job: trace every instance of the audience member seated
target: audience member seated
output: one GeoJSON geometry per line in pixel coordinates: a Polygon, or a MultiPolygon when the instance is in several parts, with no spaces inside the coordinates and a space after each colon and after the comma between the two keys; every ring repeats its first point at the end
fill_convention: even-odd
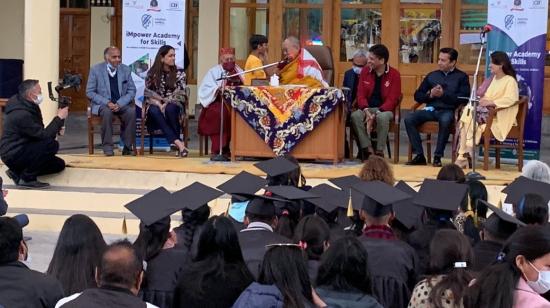
{"type": "Polygon", "coordinates": [[[16,185],[26,188],[44,188],[50,185],[37,180],[37,176],[58,173],[64,170],[65,162],[56,155],[59,149],[59,144],[56,139],[57,135],[61,130],[68,115],[68,107],[58,109],[57,114],[48,125],[44,127],[42,115],[39,105],[43,100],[42,91],[38,80],[27,79],[18,86],[18,94],[10,98],[4,110],[3,131],[0,141],[0,157],[8,169],[6,173],[16,185]]]}
{"type": "Polygon", "coordinates": [[[208,219],[210,215],[210,207],[206,204],[205,204],[194,210],[186,209],[181,210],[182,222],[178,227],[173,229],[176,235],[176,241],[175,248],[188,252],[192,258],[196,255],[198,240],[201,230],[204,224],[208,219]]]}
{"type": "Polygon", "coordinates": [[[385,148],[391,121],[393,120],[395,109],[401,95],[401,81],[399,72],[388,64],[389,54],[387,47],[381,44],[373,45],[369,50],[367,68],[363,69],[360,76],[357,91],[357,105],[358,109],[351,114],[351,122],[359,143],[360,159],[365,160],[372,154],[379,156],[384,156],[384,148],[385,148]],[[371,131],[376,131],[376,149],[374,149],[371,138],[371,131]]]}
{"type": "MultiPolygon", "coordinates": [[[[257,34],[255,34],[250,37],[249,41],[249,45],[251,52],[246,60],[244,70],[247,71],[252,69],[256,69],[263,66],[267,64],[268,40],[266,36],[257,34]]],[[[259,69],[252,72],[247,73],[243,76],[244,78],[244,85],[250,86],[253,79],[267,79],[267,71],[272,71],[272,68],[267,68],[265,69],[259,69]]]]}
{"type": "MultiPolygon", "coordinates": [[[[144,93],[145,97],[146,119],[143,119],[149,128],[160,129],[163,133],[168,143],[177,147],[177,156],[182,157],[186,157],[188,152],[183,140],[180,140],[181,128],[181,123],[187,112],[185,102],[186,75],[182,68],[176,67],[175,58],[175,49],[169,45],[164,45],[159,48],[153,64],[149,70],[145,82],[145,88],[144,93]]],[[[190,136],[182,136],[187,139],[190,136]]]]}
{"type": "Polygon", "coordinates": [[[321,67],[317,61],[306,49],[302,47],[299,39],[293,36],[289,36],[283,41],[282,48],[284,57],[283,64],[279,64],[280,83],[284,85],[288,84],[293,85],[302,85],[312,87],[328,87],[328,83],[323,79],[321,67]]]}
{"type": "Polygon", "coordinates": [[[408,307],[416,307],[420,308],[429,307],[463,307],[462,298],[470,282],[474,277],[470,271],[473,263],[473,253],[468,238],[456,230],[438,230],[430,243],[430,263],[427,277],[419,282],[414,289],[408,307]]]}
{"type": "Polygon", "coordinates": [[[57,303],[56,308],[82,308],[103,307],[107,308],[116,307],[134,307],[153,308],[158,307],[144,302],[137,296],[143,279],[143,261],[130,242],[126,240],[122,240],[109,245],[104,252],[101,258],[99,265],[96,269],[96,280],[98,287],[90,288],[62,299],[57,303]]]}
{"type": "Polygon", "coordinates": [[[102,233],[92,219],[87,216],[80,214],[75,214],[68,218],[61,229],[53,255],[46,273],[58,279],[62,285],[66,295],[82,292],[83,290],[97,287],[95,276],[95,271],[98,266],[106,246],[102,233]]]}
{"type": "Polygon", "coordinates": [[[470,93],[470,87],[468,75],[456,67],[458,56],[458,52],[452,48],[443,48],[439,50],[438,65],[439,69],[428,74],[416,91],[414,97],[415,101],[426,104],[426,107],[411,113],[406,116],[404,122],[406,127],[407,133],[413,152],[416,156],[406,164],[410,165],[426,165],[426,160],[418,127],[424,123],[430,121],[437,121],[439,125],[439,131],[437,137],[437,145],[434,154],[433,165],[437,167],[441,166],[441,159],[444,155],[445,148],[451,131],[450,130],[455,120],[454,115],[455,109],[467,102],[458,97],[468,97],[470,93]]]}
{"type": "Polygon", "coordinates": [[[529,160],[523,167],[522,172],[522,176],[526,177],[533,180],[548,183],[550,183],[550,167],[545,163],[541,161],[537,160],[529,160]]]}
{"type": "MultiPolygon", "coordinates": [[[[485,80],[476,94],[481,97],[477,109],[477,128],[475,144],[479,143],[479,141],[486,127],[486,122],[490,109],[497,108],[497,111],[490,128],[493,136],[499,141],[504,141],[512,127],[516,125],[516,116],[519,109],[518,105],[515,105],[519,98],[518,84],[516,80],[516,73],[507,54],[501,51],[495,51],[490,56],[491,62],[489,66],[492,75],[485,80]]],[[[474,149],[474,126],[472,121],[473,115],[472,111],[473,107],[467,106],[461,116],[458,129],[460,130],[459,139],[458,156],[455,162],[458,166],[465,168],[471,164],[471,159],[474,149]]]]}
{"type": "Polygon", "coordinates": [[[28,248],[23,238],[22,228],[15,219],[7,217],[0,217],[0,306],[8,308],[17,307],[53,308],[56,302],[64,296],[63,289],[60,283],[54,278],[30,269],[23,262],[28,258],[28,248]]]}
{"type": "MultiPolygon", "coordinates": [[[[0,179],[0,216],[2,216],[6,215],[9,206],[6,200],[5,200],[8,194],[8,190],[4,189],[3,188],[3,180],[1,176],[0,179]]],[[[19,214],[12,217],[12,218],[16,220],[21,227],[22,228],[24,228],[29,223],[29,219],[27,215],[25,214],[19,214]]]]}
{"type": "Polygon", "coordinates": [[[313,285],[315,282],[321,257],[324,252],[329,246],[330,229],[324,220],[318,217],[311,215],[309,215],[302,218],[295,229],[293,241],[298,244],[305,251],[307,264],[308,274],[313,285]]]}
{"type": "Polygon", "coordinates": [[[456,229],[468,237],[471,241],[473,246],[480,241],[480,228],[485,221],[486,221],[487,207],[484,203],[478,200],[487,201],[488,199],[488,194],[485,185],[479,181],[469,181],[466,183],[468,186],[468,190],[469,202],[460,204],[459,214],[456,215],[453,221],[456,229]]]}
{"type": "Polygon", "coordinates": [[[344,78],[342,86],[349,89],[349,94],[347,98],[350,103],[354,103],[356,99],[360,76],[363,68],[367,65],[367,52],[363,49],[357,49],[352,56],[352,68],[348,70],[344,73],[344,78]]]}
{"type": "Polygon", "coordinates": [[[232,307],[237,308],[268,307],[297,307],[301,308],[310,307],[325,307],[324,303],[319,302],[318,298],[314,299],[312,286],[308,274],[302,251],[298,245],[292,244],[274,244],[268,245],[257,282],[254,282],[244,290],[232,307]]]}
{"type": "Polygon", "coordinates": [[[549,213],[548,204],[540,195],[528,193],[524,195],[524,196],[515,208],[516,218],[528,225],[543,225],[548,223],[549,213]]]}
{"type": "Polygon", "coordinates": [[[316,282],[316,291],[320,298],[330,307],[365,308],[383,308],[372,295],[372,283],[367,252],[358,239],[349,236],[340,239],[332,243],[322,257],[316,282]]]}
{"type": "Polygon", "coordinates": [[[134,99],[136,94],[136,88],[132,78],[131,69],[126,65],[121,63],[121,51],[116,47],[107,47],[104,51],[104,62],[94,65],[90,70],[86,90],[86,94],[91,102],[91,110],[94,115],[102,117],[101,134],[103,152],[107,156],[113,156],[113,127],[112,122],[113,116],[117,116],[121,122],[121,138],[124,145],[122,155],[133,155],[132,149],[136,134],[136,119],[134,99]]]}
{"type": "Polygon", "coordinates": [[[383,158],[378,156],[370,156],[365,162],[359,174],[359,178],[364,181],[380,181],[393,186],[395,182],[395,180],[392,166],[383,158]]]}
{"type": "Polygon", "coordinates": [[[540,308],[549,306],[549,302],[540,295],[550,291],[550,284],[547,273],[550,266],[550,228],[541,226],[528,226],[520,229],[512,235],[504,246],[495,264],[486,268],[478,277],[473,284],[467,291],[464,300],[464,307],[492,307],[515,308],[525,307],[540,308]]]}
{"type": "Polygon", "coordinates": [[[457,183],[464,183],[466,182],[466,178],[464,172],[461,168],[454,164],[447,164],[443,166],[442,166],[436,177],[437,180],[448,181],[453,181],[457,183]]]}
{"type": "Polygon", "coordinates": [[[220,216],[214,216],[207,221],[199,238],[197,255],[192,262],[185,267],[180,276],[178,284],[174,292],[173,308],[190,307],[205,308],[230,307],[240,295],[254,280],[244,261],[236,232],[231,222],[228,218],[220,216]]]}

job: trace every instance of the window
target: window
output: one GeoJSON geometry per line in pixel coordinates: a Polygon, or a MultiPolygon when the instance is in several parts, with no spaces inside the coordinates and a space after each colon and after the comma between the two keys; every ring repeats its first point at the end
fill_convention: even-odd
{"type": "Polygon", "coordinates": [[[71,8],[88,9],[90,6],[90,0],[60,0],[60,8],[71,8]]]}
{"type": "Polygon", "coordinates": [[[283,14],[283,37],[293,36],[297,37],[301,41],[302,45],[323,45],[328,43],[324,40],[328,39],[323,37],[323,0],[287,0],[284,7],[283,14]]]}
{"type": "Polygon", "coordinates": [[[370,46],[381,43],[382,15],[380,1],[373,0],[353,1],[342,1],[341,13],[340,40],[340,61],[350,61],[354,52],[358,49],[368,50],[370,46]]]}
{"type": "Polygon", "coordinates": [[[229,46],[234,47],[237,59],[245,60],[250,52],[248,42],[250,37],[254,34],[260,34],[268,36],[269,15],[268,4],[268,0],[231,0],[231,2],[228,6],[229,20],[229,46]]]}
{"type": "MultiPolygon", "coordinates": [[[[460,19],[460,24],[458,46],[459,58],[460,64],[469,64],[476,65],[479,51],[481,46],[480,41],[480,31],[487,22],[487,0],[467,0],[462,1],[460,19]]],[[[485,62],[485,50],[483,50],[481,61],[483,66],[485,62]]]]}
{"type": "Polygon", "coordinates": [[[400,19],[400,63],[436,63],[437,59],[441,33],[441,0],[418,1],[416,0],[401,0],[400,19]]]}

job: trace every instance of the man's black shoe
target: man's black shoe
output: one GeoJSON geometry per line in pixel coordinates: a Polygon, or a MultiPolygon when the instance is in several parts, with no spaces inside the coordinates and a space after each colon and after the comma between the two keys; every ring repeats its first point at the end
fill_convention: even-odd
{"type": "MultiPolygon", "coordinates": [[[[426,158],[425,159],[424,155],[416,155],[412,160],[406,163],[406,165],[427,165],[426,158]]],[[[435,162],[435,159],[434,160],[435,162]]]]}
{"type": "Polygon", "coordinates": [[[125,156],[135,156],[135,153],[134,152],[130,147],[124,146],[122,151],[122,155],[125,156]]]}
{"type": "Polygon", "coordinates": [[[49,188],[50,186],[50,184],[38,181],[39,180],[27,181],[20,179],[19,183],[17,186],[21,188],[30,189],[40,189],[49,188]]]}
{"type": "Polygon", "coordinates": [[[442,167],[441,157],[437,156],[434,156],[433,164],[431,164],[435,167],[442,167]]]}
{"type": "Polygon", "coordinates": [[[13,171],[9,169],[6,172],[7,176],[12,180],[13,180],[16,185],[18,185],[20,180],[19,174],[18,176],[14,171],[13,171]]]}

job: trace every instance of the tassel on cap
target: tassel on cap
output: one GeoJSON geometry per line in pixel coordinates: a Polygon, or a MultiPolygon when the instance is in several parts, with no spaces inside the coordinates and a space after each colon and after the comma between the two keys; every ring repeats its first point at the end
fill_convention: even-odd
{"type": "Polygon", "coordinates": [[[228,217],[229,216],[229,212],[232,204],[231,200],[230,200],[226,209],[225,214],[224,216],[228,217]]]}
{"type": "Polygon", "coordinates": [[[354,215],[352,201],[352,193],[350,188],[349,200],[348,201],[347,216],[349,217],[353,217],[354,215]]]}
{"type": "Polygon", "coordinates": [[[126,220],[124,215],[123,219],[122,226],[122,233],[123,235],[127,235],[128,233],[126,220]]]}

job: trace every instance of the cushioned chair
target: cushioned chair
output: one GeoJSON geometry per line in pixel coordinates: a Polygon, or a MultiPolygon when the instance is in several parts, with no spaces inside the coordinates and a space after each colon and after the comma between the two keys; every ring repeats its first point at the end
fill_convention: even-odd
{"type": "Polygon", "coordinates": [[[312,54],[312,55],[317,61],[321,67],[324,80],[330,85],[328,86],[334,86],[334,65],[331,50],[329,47],[325,46],[312,45],[310,46],[306,46],[305,49],[312,54]]]}
{"type": "Polygon", "coordinates": [[[495,166],[498,170],[500,167],[500,149],[505,148],[511,148],[517,150],[518,162],[518,169],[521,173],[523,167],[524,153],[524,134],[525,120],[528,109],[528,97],[522,95],[519,100],[513,105],[518,105],[518,112],[516,118],[517,125],[512,127],[506,138],[514,138],[518,141],[511,144],[504,144],[496,139],[494,144],[491,144],[491,139],[494,137],[490,129],[494,118],[498,110],[499,109],[492,109],[489,114],[484,132],[482,136],[484,153],[484,162],[483,169],[488,171],[489,165],[489,148],[495,148],[495,166]]]}
{"type": "MultiPolygon", "coordinates": [[[[88,144],[88,150],[90,155],[94,155],[94,134],[101,134],[101,127],[102,121],[101,117],[92,113],[91,103],[92,102],[88,101],[87,112],[87,122],[88,144]]],[[[120,135],[121,122],[119,118],[113,115],[113,135],[120,135]]],[[[137,154],[136,140],[134,137],[133,142],[133,146],[134,154],[137,154]]]]}

